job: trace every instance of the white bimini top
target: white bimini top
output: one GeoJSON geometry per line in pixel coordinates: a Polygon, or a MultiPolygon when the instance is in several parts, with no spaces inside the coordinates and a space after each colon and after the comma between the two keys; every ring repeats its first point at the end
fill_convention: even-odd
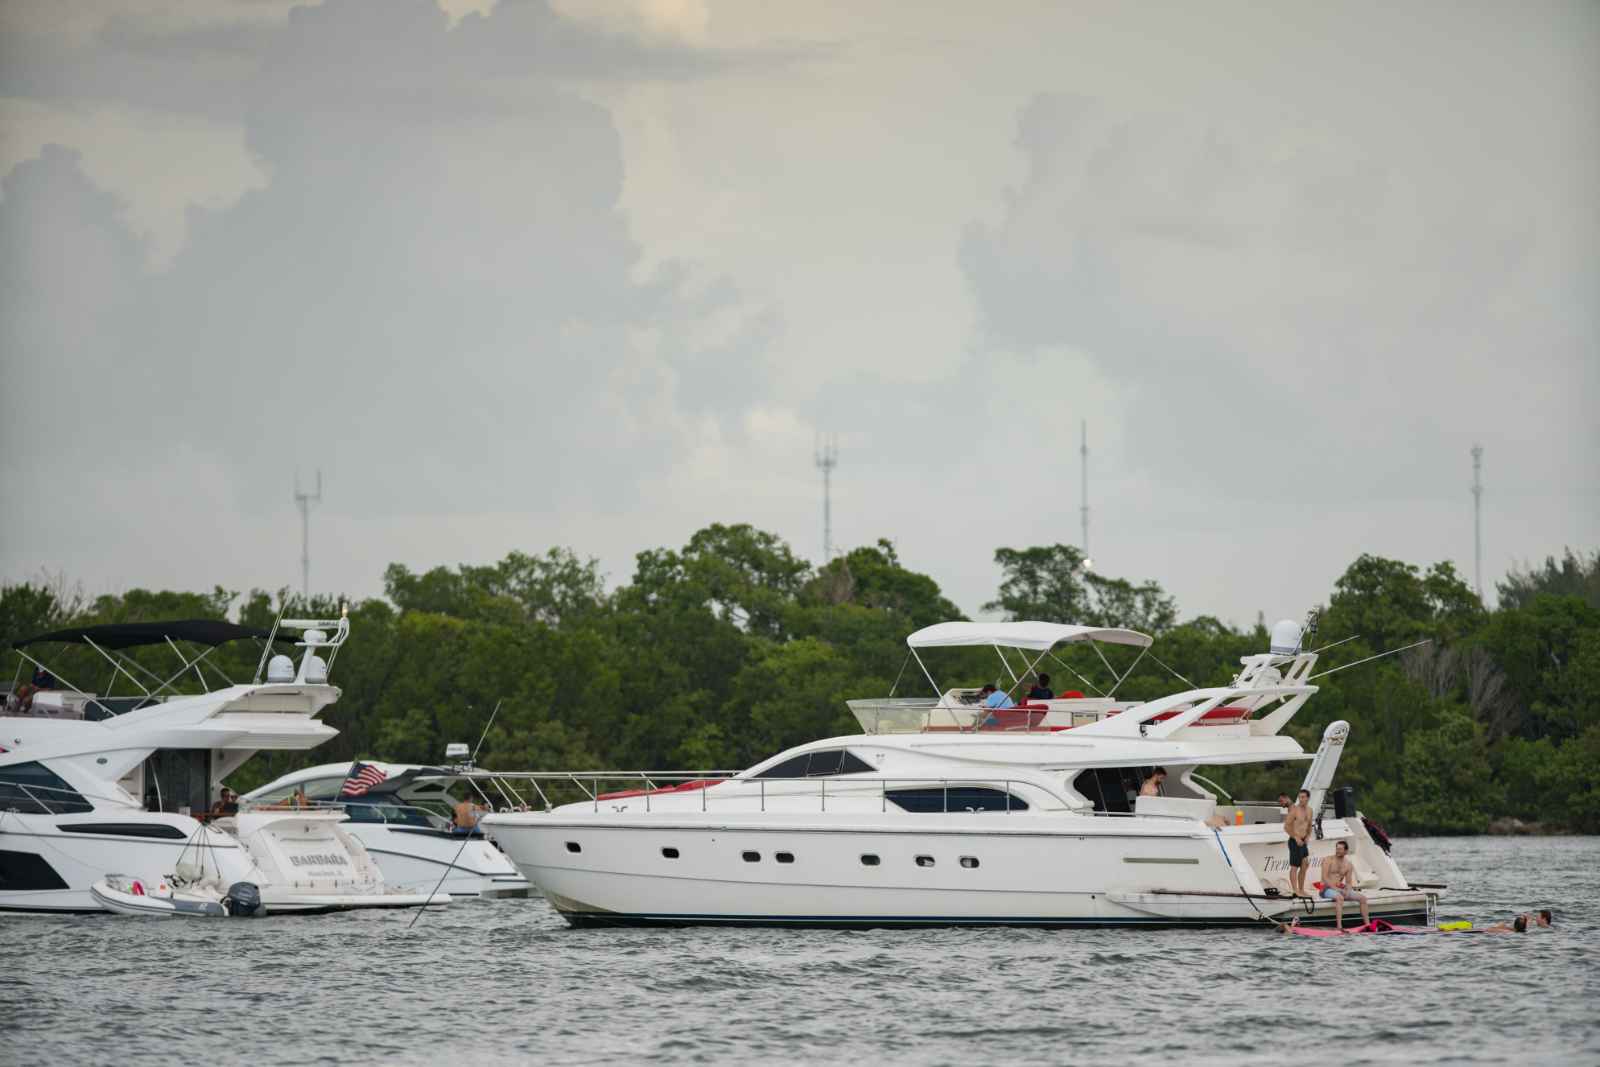
{"type": "Polygon", "coordinates": [[[914,648],[996,645],[1006,647],[1043,651],[1064,643],[1079,641],[1099,641],[1145,648],[1154,643],[1151,636],[1129,629],[1062,624],[1037,621],[1013,622],[945,622],[926,627],[907,636],[907,647],[914,648]]]}

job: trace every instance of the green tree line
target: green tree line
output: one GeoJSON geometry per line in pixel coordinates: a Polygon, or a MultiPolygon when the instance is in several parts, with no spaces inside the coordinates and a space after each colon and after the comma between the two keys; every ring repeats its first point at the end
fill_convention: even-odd
{"type": "MultiPolygon", "coordinates": [[[[437,763],[448,741],[476,743],[497,703],[501,708],[483,743],[480,764],[510,769],[706,769],[743,767],[801,741],[857,731],[846,698],[929,692],[919,667],[907,663],[904,636],[916,628],[963,617],[932,578],[904,566],[891,542],[881,540],[814,567],[775,535],[742,525],[711,525],[680,547],[642,551],[629,582],[609,589],[595,562],[563,549],[417,573],[397,563],[385,571],[385,596],[351,604],[352,636],[333,669],[344,696],[323,715],[341,736],[310,753],[263,753],[233,775],[230,783],[245,790],[298,766],[363,757],[437,763]]],[[[1310,751],[1328,721],[1346,718],[1353,727],[1339,779],[1357,788],[1362,809],[1401,832],[1474,833],[1502,816],[1582,832],[1600,832],[1600,555],[1568,552],[1498,583],[1498,608],[1488,611],[1447,562],[1424,567],[1365,554],[1349,565],[1327,596],[1315,645],[1328,647],[1320,671],[1427,638],[1417,649],[1330,675],[1288,730],[1310,751]]],[[[1111,667],[1129,672],[1117,695],[1140,700],[1231,680],[1241,656],[1267,650],[1265,627],[1237,629],[1205,614],[1181,621],[1177,603],[1155,583],[1092,574],[1071,545],[997,549],[1002,584],[984,610],[1009,617],[1132,627],[1157,637],[1150,655],[1110,648],[1111,667]]],[[[267,628],[278,613],[337,615],[339,597],[283,604],[283,594],[133,590],[119,596],[82,597],[57,580],[0,587],[0,645],[66,625],[187,617],[229,618],[267,628]]],[[[991,649],[936,650],[928,664],[942,686],[1009,680],[991,649]]],[[[1261,798],[1297,786],[1304,765],[1220,769],[1213,776],[1237,796],[1261,798]]],[[[93,691],[133,692],[86,648],[50,649],[65,681],[93,691]]],[[[1059,690],[1106,683],[1105,665],[1091,649],[1071,647],[1045,662],[1059,690]]],[[[208,661],[237,681],[253,675],[260,650],[246,642],[218,649],[208,661]]],[[[173,661],[158,647],[135,656],[164,678],[173,661]]]]}

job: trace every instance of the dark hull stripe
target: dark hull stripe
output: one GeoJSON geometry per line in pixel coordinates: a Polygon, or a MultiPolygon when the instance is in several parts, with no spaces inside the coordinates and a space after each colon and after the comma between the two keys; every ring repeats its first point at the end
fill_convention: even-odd
{"type": "MultiPolygon", "coordinates": [[[[959,926],[982,927],[1029,927],[1060,928],[1134,927],[1150,929],[1252,927],[1270,925],[1273,921],[1256,918],[1179,920],[1159,917],[1111,919],[1091,918],[925,916],[795,916],[767,915],[723,916],[707,914],[633,914],[602,912],[561,912],[562,916],[573,927],[614,926],[712,926],[827,928],[926,928],[959,926]]],[[[1373,916],[1400,923],[1427,923],[1426,909],[1382,911],[1373,908],[1373,916]]],[[[1324,917],[1301,917],[1301,926],[1333,926],[1335,919],[1331,915],[1324,917]]]]}

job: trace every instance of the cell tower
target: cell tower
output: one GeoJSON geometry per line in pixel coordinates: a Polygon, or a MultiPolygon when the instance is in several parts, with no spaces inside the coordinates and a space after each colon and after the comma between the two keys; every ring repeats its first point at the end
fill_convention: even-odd
{"type": "Polygon", "coordinates": [[[302,572],[303,594],[309,603],[309,585],[310,560],[309,555],[309,516],[311,507],[321,502],[322,482],[320,469],[318,469],[316,479],[316,491],[312,495],[300,490],[297,472],[294,497],[302,518],[302,572]]]}
{"type": "Polygon", "coordinates": [[[1081,550],[1085,560],[1089,560],[1089,508],[1087,500],[1087,461],[1088,457],[1086,419],[1082,421],[1080,453],[1081,463],[1081,525],[1082,529],[1081,550]]]}
{"type": "Polygon", "coordinates": [[[831,474],[838,464],[837,437],[822,439],[816,450],[815,465],[822,473],[824,490],[823,499],[823,559],[824,563],[832,559],[831,516],[831,474]]]}
{"type": "Polygon", "coordinates": [[[1475,580],[1476,591],[1481,603],[1483,597],[1481,574],[1481,499],[1483,491],[1481,481],[1481,463],[1483,452],[1482,444],[1474,444],[1471,450],[1473,461],[1473,479],[1472,492],[1474,499],[1475,580]]]}

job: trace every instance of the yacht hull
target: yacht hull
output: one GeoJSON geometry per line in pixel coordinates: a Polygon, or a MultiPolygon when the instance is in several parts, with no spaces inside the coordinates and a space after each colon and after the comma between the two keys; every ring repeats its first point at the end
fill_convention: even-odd
{"type": "MultiPolygon", "coordinates": [[[[490,817],[487,830],[572,925],[951,926],[1247,926],[1299,918],[1302,924],[1332,923],[1332,904],[1268,896],[1250,869],[1244,849],[1258,833],[1224,836],[1196,824],[1150,827],[1070,816],[939,815],[872,822],[841,814],[829,827],[773,815],[741,824],[725,816],[628,823],[602,813],[579,819],[555,814],[490,817]]],[[[1427,921],[1431,905],[1427,893],[1372,893],[1371,914],[1394,921],[1427,921]]]]}
{"type": "Polygon", "coordinates": [[[447,832],[414,827],[351,822],[343,824],[344,830],[362,843],[380,869],[388,886],[405,892],[431,892],[437,889],[454,897],[526,897],[533,891],[529,882],[495,846],[481,836],[469,838],[447,832]]]}
{"type": "MultiPolygon", "coordinates": [[[[23,878],[8,878],[6,887],[0,890],[0,910],[69,913],[104,911],[90,889],[110,871],[123,871],[153,883],[167,877],[186,856],[193,860],[202,831],[199,822],[181,815],[111,809],[64,816],[8,812],[0,820],[0,847],[10,873],[21,873],[23,878]],[[33,888],[17,888],[19,883],[33,888]]],[[[204,853],[208,863],[247,878],[249,865],[238,842],[220,835],[205,835],[204,853]]]]}

